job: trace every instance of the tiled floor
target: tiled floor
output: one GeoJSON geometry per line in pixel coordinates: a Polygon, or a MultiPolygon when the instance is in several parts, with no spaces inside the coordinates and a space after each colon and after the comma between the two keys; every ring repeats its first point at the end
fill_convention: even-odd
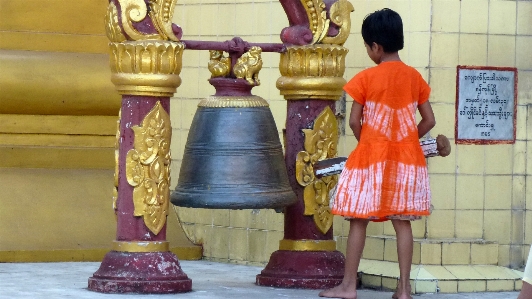
{"type": "MultiPolygon", "coordinates": [[[[281,289],[268,287],[261,287],[254,284],[256,274],[260,273],[261,267],[248,266],[200,261],[181,261],[181,266],[184,272],[192,279],[193,291],[188,293],[164,295],[114,294],[104,294],[87,291],[87,280],[98,268],[100,263],[89,262],[55,263],[0,263],[0,298],[5,299],[29,298],[34,299],[60,299],[64,298],[87,299],[123,299],[127,298],[144,299],[152,298],[203,299],[214,299],[229,298],[236,299],[251,298],[255,299],[286,298],[294,299],[311,298],[318,298],[318,290],[281,289]]],[[[488,293],[433,294],[416,295],[414,299],[513,299],[517,298],[517,292],[490,292],[488,293]]],[[[359,299],[391,299],[392,292],[361,289],[359,295],[359,299]]]]}
{"type": "MultiPolygon", "coordinates": [[[[430,293],[439,292],[444,293],[485,292],[516,291],[520,290],[522,283],[521,279],[523,274],[522,272],[503,267],[482,265],[454,265],[450,266],[424,265],[413,265],[411,273],[411,283],[415,293],[430,293]]],[[[395,288],[399,274],[398,264],[394,262],[381,261],[362,259],[359,270],[362,274],[362,282],[364,286],[382,287],[389,289],[395,288]]]]}

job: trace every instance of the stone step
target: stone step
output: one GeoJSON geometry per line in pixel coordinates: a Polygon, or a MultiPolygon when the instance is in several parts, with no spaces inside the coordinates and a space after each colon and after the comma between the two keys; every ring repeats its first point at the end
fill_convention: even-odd
{"type": "MultiPolygon", "coordinates": [[[[498,265],[498,244],[494,242],[489,242],[479,239],[414,239],[413,260],[413,264],[430,265],[498,265]]],[[[394,236],[380,235],[382,236],[367,236],[363,256],[364,259],[394,262],[397,262],[396,237],[394,236]]]]}
{"type": "MultiPolygon", "coordinates": [[[[413,264],[410,279],[413,294],[434,293],[489,292],[512,291],[519,291],[522,286],[522,282],[523,272],[503,267],[488,265],[419,265],[413,264]]],[[[398,263],[394,262],[362,259],[359,268],[359,280],[363,288],[373,288],[387,290],[395,290],[399,276],[398,263]]]]}

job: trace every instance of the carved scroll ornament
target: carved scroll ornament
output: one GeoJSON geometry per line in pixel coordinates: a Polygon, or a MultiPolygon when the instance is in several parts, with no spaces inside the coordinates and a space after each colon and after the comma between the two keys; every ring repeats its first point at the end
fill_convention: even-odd
{"type": "Polygon", "coordinates": [[[128,39],[136,41],[141,40],[164,40],[179,41],[179,38],[174,31],[174,27],[178,33],[180,30],[176,25],[172,24],[172,18],[177,0],[151,0],[147,1],[141,0],[110,0],[106,19],[107,23],[107,29],[112,28],[111,36],[107,30],[107,35],[112,42],[121,42],[124,40],[116,37],[127,35],[128,39]],[[140,31],[136,28],[135,24],[140,22],[149,17],[157,33],[149,33],[140,31]],[[120,9],[117,9],[115,2],[119,3],[120,9]],[[114,15],[121,16],[115,18],[114,15]],[[120,29],[120,34],[118,34],[118,29],[120,29]]]}
{"type": "Polygon", "coordinates": [[[296,178],[299,184],[304,187],[304,198],[305,208],[304,215],[313,216],[314,222],[323,234],[327,233],[331,227],[333,222],[333,217],[329,205],[329,191],[337,184],[337,176],[330,176],[317,179],[314,174],[313,164],[317,161],[335,157],[337,153],[338,129],[338,125],[335,116],[330,107],[326,107],[322,113],[315,119],[313,129],[303,129],[305,135],[304,150],[298,153],[296,159],[296,178]]]}
{"type": "Polygon", "coordinates": [[[178,0],[110,0],[106,17],[106,33],[110,41],[110,62],[112,74],[112,81],[120,94],[147,96],[172,96],[181,82],[179,75],[182,63],[182,54],[184,47],[176,33],[181,34],[181,29],[176,25],[171,23],[175,5],[178,0]]]}
{"type": "Polygon", "coordinates": [[[166,222],[166,218],[168,214],[168,209],[170,193],[169,187],[170,181],[170,164],[171,160],[170,151],[171,130],[170,117],[158,101],[153,108],[145,117],[140,126],[136,126],[132,127],[135,135],[134,142],[134,148],[129,151],[126,156],[126,175],[128,183],[133,187],[134,216],[143,216],[145,225],[153,234],[158,234],[166,222]]]}
{"type": "Polygon", "coordinates": [[[332,1],[327,1],[330,6],[326,5],[326,1],[320,0],[300,0],[301,6],[293,5],[290,0],[280,0],[284,7],[290,22],[291,26],[284,29],[281,35],[282,42],[293,45],[324,44],[343,45],[346,41],[350,32],[351,24],[350,13],[355,10],[353,6],[348,0],[338,0],[331,4],[332,1]]]}

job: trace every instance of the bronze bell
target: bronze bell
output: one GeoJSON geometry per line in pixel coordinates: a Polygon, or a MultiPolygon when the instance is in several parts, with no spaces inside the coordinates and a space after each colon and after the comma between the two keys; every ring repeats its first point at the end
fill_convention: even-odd
{"type": "Polygon", "coordinates": [[[171,196],[172,204],[185,207],[225,209],[256,209],[269,208],[278,209],[294,203],[297,199],[289,183],[281,145],[275,123],[267,102],[262,98],[251,94],[252,85],[245,79],[223,78],[213,78],[208,81],[216,88],[216,94],[201,101],[194,116],[188,136],[177,185],[171,196]]]}

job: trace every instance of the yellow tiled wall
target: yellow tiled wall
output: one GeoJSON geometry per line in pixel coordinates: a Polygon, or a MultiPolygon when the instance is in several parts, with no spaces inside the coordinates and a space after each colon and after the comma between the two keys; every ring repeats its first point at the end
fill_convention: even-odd
{"type": "MultiPolygon", "coordinates": [[[[354,7],[351,35],[345,45],[350,50],[346,59],[346,79],[373,64],[366,54],[360,32],[360,27],[364,16],[373,11],[386,7],[396,10],[404,18],[405,48],[400,53],[402,60],[417,69],[432,87],[431,101],[438,122],[431,135],[443,134],[450,138],[452,145],[452,154],[446,158],[436,157],[428,159],[434,209],[432,215],[412,224],[415,238],[444,239],[454,241],[481,240],[497,242],[499,248],[498,265],[520,267],[526,258],[532,237],[532,160],[528,154],[532,149],[532,1],[472,0],[350,0],[354,7]],[[454,145],[456,86],[456,65],[516,67],[518,71],[517,128],[515,145],[454,145]]],[[[237,211],[176,208],[185,229],[191,238],[205,246],[204,255],[208,258],[248,263],[266,263],[283,235],[283,215],[267,210],[251,210],[237,211]]],[[[184,31],[183,39],[226,41],[237,35],[250,42],[280,42],[279,32],[289,24],[279,1],[241,0],[181,0],[177,5],[174,20],[184,31]]],[[[206,67],[209,55],[207,51],[185,51],[183,58],[182,83],[172,101],[173,140],[172,145],[173,165],[173,188],[176,183],[188,131],[199,100],[214,93],[214,89],[206,82],[210,75],[206,67]]],[[[260,74],[262,85],[253,89],[254,93],[268,100],[279,130],[285,127],[286,104],[274,84],[280,75],[278,70],[279,54],[263,53],[264,66],[260,74]]],[[[339,249],[344,251],[348,225],[347,221],[337,218],[334,223],[334,230],[339,249]]],[[[356,145],[356,140],[348,128],[339,145],[340,155],[346,156],[356,145]]],[[[367,230],[369,235],[394,235],[391,223],[372,223],[367,230]]],[[[349,113],[352,100],[347,97],[347,109],[349,113]]]]}

